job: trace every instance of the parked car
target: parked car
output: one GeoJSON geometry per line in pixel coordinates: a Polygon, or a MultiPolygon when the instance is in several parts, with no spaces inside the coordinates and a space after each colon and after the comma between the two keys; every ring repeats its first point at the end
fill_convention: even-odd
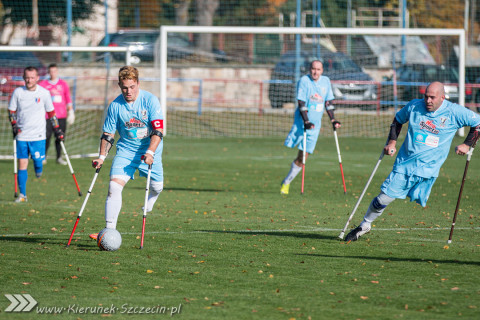
{"type": "MultiPolygon", "coordinates": [[[[159,47],[159,42],[160,32],[157,30],[122,30],[117,32],[109,34],[109,42],[107,45],[105,37],[100,41],[99,46],[110,46],[129,47],[132,49],[131,54],[131,60],[132,64],[136,64],[148,61],[154,61],[155,54],[159,47]]],[[[209,55],[218,61],[222,61],[226,59],[225,53],[221,50],[215,49],[210,54],[199,52],[191,41],[184,35],[176,33],[168,33],[167,48],[167,59],[171,60],[180,59],[184,59],[197,54],[209,55]]],[[[125,61],[125,53],[115,52],[111,54],[114,60],[125,61]]],[[[103,54],[96,57],[103,58],[103,54]]]]}
{"type": "MultiPolygon", "coordinates": [[[[355,81],[373,81],[373,79],[367,74],[348,56],[339,52],[332,52],[324,50],[319,59],[323,62],[324,68],[323,75],[329,77],[332,82],[332,88],[337,102],[344,100],[369,101],[377,99],[376,89],[376,85],[368,83],[355,83],[355,81]]],[[[296,51],[289,51],[281,56],[279,61],[275,66],[271,74],[271,80],[269,88],[269,97],[272,108],[282,108],[284,103],[295,103],[296,95],[295,71],[296,51]]],[[[303,51],[300,55],[300,76],[308,73],[310,62],[318,58],[307,52],[303,51]]]]}
{"type": "Polygon", "coordinates": [[[46,75],[46,66],[31,52],[26,52],[0,51],[0,95],[3,99],[7,99],[13,92],[16,88],[24,85],[23,74],[25,67],[29,66],[33,66],[37,68],[40,76],[46,75]]]}
{"type": "MultiPolygon", "coordinates": [[[[444,83],[446,98],[450,101],[458,103],[459,99],[459,87],[458,89],[459,78],[458,69],[449,66],[441,65],[408,64],[400,67],[396,70],[397,80],[397,93],[399,101],[409,101],[418,98],[423,98],[426,90],[426,87],[430,82],[437,81],[444,83]]],[[[465,101],[468,102],[472,100],[472,88],[466,88],[465,93],[465,101]]]]}

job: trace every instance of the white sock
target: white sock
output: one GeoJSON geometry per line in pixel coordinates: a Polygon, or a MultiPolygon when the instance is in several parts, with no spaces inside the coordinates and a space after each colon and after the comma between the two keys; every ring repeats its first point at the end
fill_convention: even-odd
{"type": "Polygon", "coordinates": [[[369,206],[362,222],[360,225],[362,228],[364,230],[371,227],[372,222],[380,216],[384,211],[389,204],[395,200],[395,198],[392,198],[380,191],[380,194],[372,200],[369,206]]]}
{"type": "Polygon", "coordinates": [[[285,178],[282,183],[285,184],[290,184],[293,180],[298,174],[302,169],[301,165],[300,167],[295,164],[295,161],[293,161],[291,165],[291,168],[289,172],[285,178]]]}
{"type": "Polygon", "coordinates": [[[162,192],[163,188],[163,182],[159,182],[151,180],[150,185],[150,189],[148,198],[147,203],[147,212],[151,212],[156,201],[160,193],[162,192]]]}
{"type": "Polygon", "coordinates": [[[122,196],[123,186],[114,181],[110,181],[108,194],[105,205],[105,213],[106,227],[109,228],[116,229],[117,220],[122,206],[122,196]]]}

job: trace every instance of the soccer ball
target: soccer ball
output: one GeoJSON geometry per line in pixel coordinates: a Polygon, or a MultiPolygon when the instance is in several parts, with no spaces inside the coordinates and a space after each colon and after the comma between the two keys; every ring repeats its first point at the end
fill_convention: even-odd
{"type": "Polygon", "coordinates": [[[97,243],[98,247],[102,250],[109,251],[115,251],[119,249],[121,245],[122,241],[121,234],[115,229],[108,228],[104,228],[98,235],[97,239],[97,243]]]}

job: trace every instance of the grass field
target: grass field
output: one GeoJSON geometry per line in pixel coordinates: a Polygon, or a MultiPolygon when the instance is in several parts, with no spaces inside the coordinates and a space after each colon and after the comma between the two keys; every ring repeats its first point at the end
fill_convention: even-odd
{"type": "MultiPolygon", "coordinates": [[[[320,138],[316,153],[307,161],[305,195],[300,194],[300,175],[292,184],[290,196],[279,195],[280,182],[287,172],[296,151],[282,147],[282,139],[192,139],[166,136],[164,152],[165,186],[152,214],[148,214],[144,249],[139,251],[145,179],[131,180],[124,190],[122,212],[117,226],[123,237],[122,247],[117,252],[101,252],[88,234],[104,228],[104,204],[108,183],[109,160],[99,175],[70,247],[65,246],[94,174],[89,159],[73,159],[72,163],[84,196],[79,197],[68,169],[49,161],[41,179],[34,179],[32,163],[29,168],[28,203],[13,204],[13,161],[0,161],[0,319],[47,319],[45,312],[57,312],[57,318],[78,319],[97,319],[103,307],[105,315],[115,318],[144,318],[167,318],[203,319],[478,319],[480,304],[480,252],[478,200],[480,161],[473,153],[452,245],[446,245],[466,159],[452,153],[442,169],[426,209],[406,200],[396,200],[376,222],[372,232],[349,245],[337,238],[380,155],[385,138],[369,139],[339,138],[348,193],[344,196],[333,137],[320,138]],[[10,303],[4,294],[30,294],[39,304],[30,312],[4,312],[10,303]]],[[[351,225],[359,224],[370,201],[378,192],[380,184],[390,171],[394,159],[385,157],[351,225]]]]}

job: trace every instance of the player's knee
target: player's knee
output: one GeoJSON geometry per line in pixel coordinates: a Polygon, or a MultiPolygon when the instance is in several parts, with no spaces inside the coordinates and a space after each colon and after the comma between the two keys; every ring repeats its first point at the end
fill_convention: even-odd
{"type": "Polygon", "coordinates": [[[373,199],[371,203],[373,208],[377,210],[381,210],[387,207],[394,199],[385,194],[386,193],[381,192],[380,194],[373,199]]]}
{"type": "Polygon", "coordinates": [[[120,195],[122,195],[121,194],[123,190],[123,185],[119,184],[119,183],[112,180],[109,184],[108,196],[110,197],[114,196],[113,197],[120,195]]]}
{"type": "Polygon", "coordinates": [[[43,164],[41,159],[33,159],[34,168],[35,172],[37,175],[43,171],[43,164]]]}
{"type": "Polygon", "coordinates": [[[162,182],[154,181],[152,180],[150,184],[151,191],[157,193],[157,194],[163,191],[163,180],[162,182]]]}

